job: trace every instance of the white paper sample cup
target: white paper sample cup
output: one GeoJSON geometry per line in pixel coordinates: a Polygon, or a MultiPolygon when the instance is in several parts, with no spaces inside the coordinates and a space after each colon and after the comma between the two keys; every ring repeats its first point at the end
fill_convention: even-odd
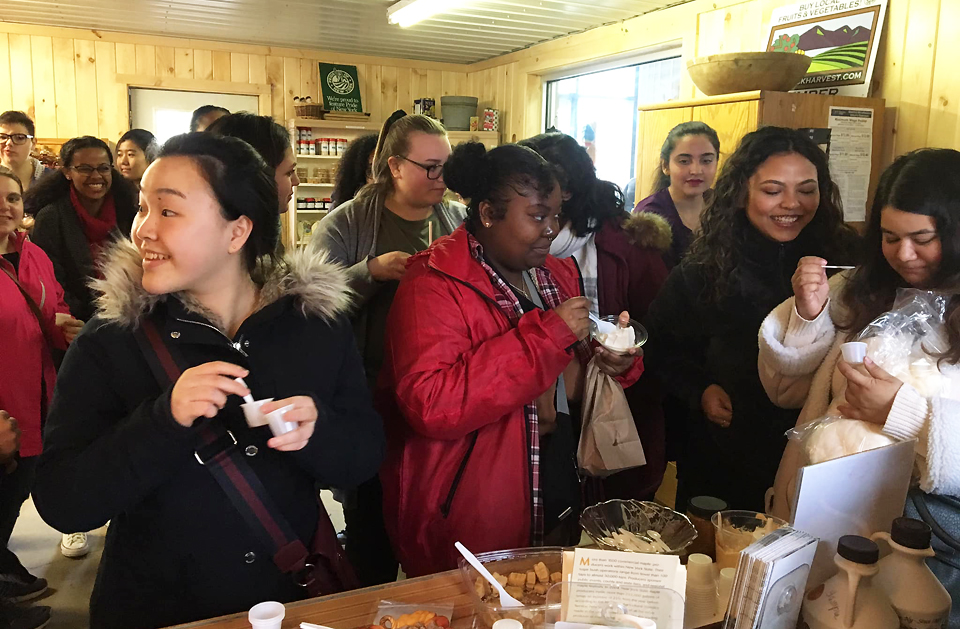
{"type": "Polygon", "coordinates": [[[278,437],[294,430],[300,425],[296,422],[290,422],[284,421],[284,415],[295,406],[293,405],[288,405],[265,415],[266,422],[269,426],[274,436],[278,437]]]}
{"type": "Polygon", "coordinates": [[[844,361],[853,364],[862,364],[866,355],[867,344],[863,342],[849,342],[841,345],[841,350],[844,361]]]}
{"type": "Polygon", "coordinates": [[[713,560],[709,556],[699,553],[695,553],[688,556],[687,571],[687,583],[691,585],[704,586],[715,588],[716,584],[716,575],[713,560]]]}
{"type": "Polygon", "coordinates": [[[267,417],[259,410],[262,405],[272,401],[275,398],[267,398],[262,400],[258,400],[251,403],[247,403],[241,404],[241,408],[244,414],[247,424],[252,428],[268,425],[267,417]]]}
{"type": "Polygon", "coordinates": [[[248,619],[254,629],[280,629],[283,620],[285,616],[285,609],[282,603],[276,602],[264,602],[256,605],[249,610],[248,619]]]}

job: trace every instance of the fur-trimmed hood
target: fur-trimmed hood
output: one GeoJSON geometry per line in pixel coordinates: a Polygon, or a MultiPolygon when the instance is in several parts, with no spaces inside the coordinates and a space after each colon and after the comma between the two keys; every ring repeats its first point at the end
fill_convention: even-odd
{"type": "MultiPolygon", "coordinates": [[[[346,271],[341,265],[330,261],[324,252],[312,253],[304,247],[286,256],[282,267],[268,279],[262,288],[258,310],[288,295],[295,298],[298,307],[304,315],[331,320],[348,313],[352,305],[354,292],[349,287],[346,271]]],[[[142,260],[139,252],[130,240],[124,238],[112,243],[103,253],[99,266],[102,278],[91,281],[91,286],[98,295],[96,299],[97,315],[101,320],[125,327],[136,327],[137,322],[168,296],[150,294],[142,286],[142,260]]],[[[222,329],[222,324],[196,301],[182,294],[177,297],[190,310],[202,315],[222,329]]]]}
{"type": "Polygon", "coordinates": [[[629,215],[623,222],[621,226],[631,244],[640,247],[648,247],[656,249],[662,253],[669,250],[673,239],[671,227],[664,218],[656,214],[648,212],[637,212],[629,215]]]}

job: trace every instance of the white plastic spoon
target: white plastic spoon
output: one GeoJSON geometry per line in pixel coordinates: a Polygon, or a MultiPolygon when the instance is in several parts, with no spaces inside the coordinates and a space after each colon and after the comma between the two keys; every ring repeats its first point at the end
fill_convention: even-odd
{"type": "Polygon", "coordinates": [[[501,584],[495,580],[489,572],[475,556],[458,541],[454,545],[468,563],[498,591],[500,596],[500,606],[505,608],[518,607],[524,607],[523,603],[509,595],[501,584]]]}
{"type": "Polygon", "coordinates": [[[607,322],[600,319],[595,315],[591,313],[588,313],[590,320],[594,322],[597,326],[599,333],[604,334],[609,334],[615,332],[617,328],[617,325],[612,323],[607,322]]]}

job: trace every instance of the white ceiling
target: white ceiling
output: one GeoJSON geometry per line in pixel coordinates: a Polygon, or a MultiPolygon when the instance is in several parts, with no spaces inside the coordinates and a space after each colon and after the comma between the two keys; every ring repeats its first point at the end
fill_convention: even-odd
{"type": "Polygon", "coordinates": [[[6,21],[289,47],[319,49],[369,55],[461,63],[473,63],[558,37],[626,19],[687,0],[475,0],[406,29],[386,23],[386,10],[394,0],[2,0],[0,20],[6,21]]]}

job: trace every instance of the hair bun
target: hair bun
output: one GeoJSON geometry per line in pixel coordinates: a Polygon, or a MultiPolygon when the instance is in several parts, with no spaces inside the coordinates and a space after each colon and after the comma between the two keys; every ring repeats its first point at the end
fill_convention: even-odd
{"type": "Polygon", "coordinates": [[[482,143],[475,141],[470,141],[456,146],[444,167],[443,175],[446,186],[466,199],[471,199],[478,196],[483,196],[489,188],[492,175],[492,165],[487,155],[487,149],[482,143]]]}

